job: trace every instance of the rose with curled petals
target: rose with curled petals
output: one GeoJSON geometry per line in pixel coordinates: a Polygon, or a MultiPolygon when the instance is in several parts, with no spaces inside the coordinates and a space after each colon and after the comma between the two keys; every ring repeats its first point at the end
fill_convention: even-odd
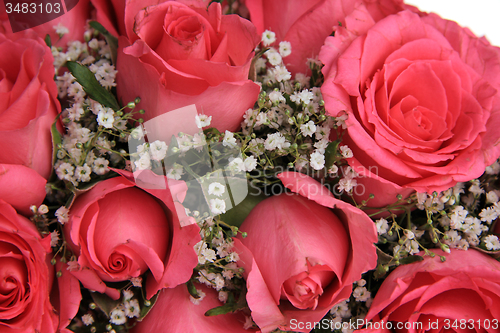
{"type": "MultiPolygon", "coordinates": [[[[187,189],[185,183],[179,181],[176,187],[164,189],[142,189],[136,186],[133,176],[129,172],[120,171],[124,175],[115,178],[104,180],[87,192],[76,198],[69,212],[69,221],[65,226],[65,233],[72,249],[77,256],[79,269],[71,272],[86,287],[109,295],[114,298],[119,297],[119,291],[107,286],[104,282],[114,282],[123,281],[140,276],[148,271],[152,275],[148,280],[146,287],[148,299],[161,288],[171,288],[187,281],[198,261],[193,246],[199,241],[198,226],[194,224],[182,226],[177,215],[173,198],[180,198],[187,189]]],[[[165,177],[152,174],[150,179],[166,182],[165,177]]],[[[169,180],[170,184],[176,183],[169,180]]]]}
{"type": "Polygon", "coordinates": [[[372,192],[375,196],[369,205],[379,207],[394,203],[398,194],[406,196],[415,191],[429,193],[446,190],[459,182],[464,182],[479,177],[500,155],[500,78],[500,49],[491,45],[483,38],[477,38],[469,30],[435,15],[406,10],[376,21],[365,7],[359,6],[343,27],[336,28],[335,37],[328,37],[320,53],[320,59],[324,64],[325,82],[321,88],[327,112],[335,117],[347,113],[346,132],[342,141],[352,150],[354,157],[347,160],[349,164],[362,177],[357,179],[364,188],[364,194],[360,194],[358,200],[366,200],[372,192]]]}

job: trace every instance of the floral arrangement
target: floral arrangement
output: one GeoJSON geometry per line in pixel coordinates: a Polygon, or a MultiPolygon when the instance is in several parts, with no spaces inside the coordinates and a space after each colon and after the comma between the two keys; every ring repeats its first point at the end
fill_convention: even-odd
{"type": "Polygon", "coordinates": [[[396,0],[329,0],[319,1],[273,0],[207,1],[93,0],[65,1],[64,15],[42,19],[49,2],[34,6],[42,20],[32,23],[21,19],[33,6],[5,0],[0,7],[0,328],[1,332],[134,332],[391,332],[498,332],[500,315],[500,227],[496,222],[500,214],[500,49],[455,23],[396,0]]]}

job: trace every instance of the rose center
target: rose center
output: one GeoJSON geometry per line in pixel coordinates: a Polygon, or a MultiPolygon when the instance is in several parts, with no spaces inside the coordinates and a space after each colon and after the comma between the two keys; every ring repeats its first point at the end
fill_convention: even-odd
{"type": "Polygon", "coordinates": [[[318,306],[319,297],[323,294],[324,288],[330,284],[335,277],[334,273],[328,270],[323,271],[303,272],[289,279],[283,283],[281,297],[283,299],[288,299],[297,309],[310,309],[314,310],[318,306]]]}
{"type": "Polygon", "coordinates": [[[11,81],[8,78],[4,70],[0,68],[0,93],[5,93],[11,91],[12,87],[13,86],[11,81]]]}
{"type": "Polygon", "coordinates": [[[203,33],[203,26],[199,20],[197,16],[185,16],[177,19],[169,24],[166,28],[167,33],[172,37],[180,42],[194,42],[199,34],[203,33]]]}
{"type": "Polygon", "coordinates": [[[22,255],[16,247],[11,244],[0,242],[0,308],[9,308],[27,298],[29,294],[29,286],[27,282],[27,270],[22,255]]]}
{"type": "Polygon", "coordinates": [[[120,253],[114,252],[110,255],[110,256],[108,260],[108,267],[111,272],[118,273],[122,272],[128,267],[128,263],[129,259],[124,255],[120,253]]]}

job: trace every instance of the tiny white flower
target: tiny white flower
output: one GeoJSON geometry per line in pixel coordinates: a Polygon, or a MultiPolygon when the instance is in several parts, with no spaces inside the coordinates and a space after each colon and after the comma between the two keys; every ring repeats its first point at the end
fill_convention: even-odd
{"type": "Polygon", "coordinates": [[[203,114],[199,115],[196,115],[195,120],[197,127],[201,129],[201,128],[210,126],[212,118],[212,116],[208,116],[203,114]]]}
{"type": "Polygon", "coordinates": [[[208,188],[208,193],[212,195],[215,195],[219,197],[226,192],[225,191],[225,186],[218,182],[214,182],[210,184],[208,188]]]}
{"type": "Polygon", "coordinates": [[[497,236],[495,235],[488,235],[483,239],[486,247],[489,250],[494,250],[492,251],[500,250],[500,242],[497,236]]]}
{"type": "Polygon", "coordinates": [[[130,281],[134,287],[136,287],[141,288],[142,286],[142,278],[140,277],[133,277],[135,278],[131,278],[130,281]]]}
{"type": "Polygon", "coordinates": [[[487,222],[489,224],[499,217],[499,215],[498,214],[494,207],[487,207],[489,208],[485,208],[480,212],[479,216],[481,217],[481,221],[487,222]]]}
{"type": "Polygon", "coordinates": [[[59,232],[56,230],[50,233],[51,240],[50,244],[52,248],[53,247],[57,246],[58,243],[60,239],[59,236],[59,232]]]}
{"type": "Polygon", "coordinates": [[[151,165],[150,157],[149,153],[143,153],[138,160],[134,161],[134,165],[136,169],[140,171],[143,170],[149,169],[151,165]]]}
{"type": "Polygon", "coordinates": [[[110,108],[106,108],[103,110],[99,111],[97,118],[97,121],[99,125],[109,129],[113,127],[114,121],[114,111],[110,108]]]}
{"type": "Polygon", "coordinates": [[[383,218],[380,218],[380,219],[376,221],[377,233],[380,235],[387,233],[387,232],[389,229],[389,225],[387,220],[383,218]]]}
{"type": "Polygon", "coordinates": [[[274,66],[281,64],[282,60],[280,53],[279,53],[273,48],[272,48],[267,51],[266,52],[265,54],[270,64],[274,66]]]}
{"type": "Polygon", "coordinates": [[[310,164],[314,170],[321,170],[324,168],[325,164],[325,156],[319,152],[316,151],[310,155],[310,164]]]}
{"type": "Polygon", "coordinates": [[[299,97],[302,102],[306,105],[307,105],[313,100],[314,96],[314,94],[310,91],[308,89],[304,89],[299,93],[299,97]]]}
{"type": "Polygon", "coordinates": [[[200,289],[196,289],[197,295],[198,293],[199,298],[194,298],[196,297],[190,296],[190,298],[191,302],[196,305],[199,305],[201,301],[205,298],[206,294],[201,290],[200,289]]]}
{"type": "Polygon", "coordinates": [[[234,134],[231,132],[227,130],[226,129],[223,141],[223,146],[227,147],[236,148],[237,146],[236,138],[234,138],[234,134]]]}
{"type": "Polygon", "coordinates": [[[125,301],[124,303],[124,307],[125,315],[129,318],[139,317],[140,315],[140,308],[139,303],[137,299],[131,299],[133,300],[125,301]]]}
{"type": "Polygon", "coordinates": [[[62,36],[68,33],[69,33],[69,29],[67,27],[63,26],[61,22],[60,21],[57,25],[53,26],[54,29],[56,33],[60,36],[62,36]]]}
{"type": "Polygon", "coordinates": [[[286,57],[291,54],[292,50],[291,47],[291,43],[287,41],[281,41],[279,44],[279,53],[280,53],[282,57],[286,57]]]}
{"type": "Polygon", "coordinates": [[[167,177],[171,179],[180,180],[182,176],[184,173],[182,165],[175,163],[173,167],[167,173],[167,177]]]}
{"type": "Polygon", "coordinates": [[[218,298],[220,302],[225,303],[227,301],[228,297],[228,292],[226,291],[219,291],[218,298]]]}
{"type": "Polygon", "coordinates": [[[124,300],[128,300],[132,299],[132,298],[134,295],[134,293],[130,290],[123,290],[123,292],[124,300]]]}
{"type": "Polygon", "coordinates": [[[277,82],[281,82],[286,81],[291,79],[291,74],[287,69],[285,66],[276,66],[273,71],[273,73],[274,77],[277,82]]]}
{"type": "Polygon", "coordinates": [[[75,260],[71,260],[67,262],[68,267],[67,268],[68,271],[77,271],[81,268],[80,267],[79,263],[75,260]]]}
{"type": "Polygon", "coordinates": [[[218,199],[210,199],[209,204],[210,209],[213,214],[217,215],[222,214],[226,212],[226,205],[224,200],[218,199]]]}
{"type": "Polygon", "coordinates": [[[101,158],[96,158],[93,162],[93,172],[97,174],[98,175],[102,175],[106,174],[109,170],[108,165],[109,167],[109,161],[104,158],[103,158],[99,157],[101,158]]]}
{"type": "Polygon", "coordinates": [[[77,181],[82,182],[86,182],[90,181],[91,177],[90,177],[92,170],[86,163],[82,166],[78,166],[76,167],[74,176],[77,181]]]}
{"type": "Polygon", "coordinates": [[[94,323],[94,319],[92,315],[90,314],[86,314],[81,317],[81,318],[84,325],[87,326],[92,325],[90,324],[94,323]]]}
{"type": "Polygon", "coordinates": [[[360,302],[364,302],[370,298],[371,297],[370,293],[366,288],[362,286],[359,286],[355,288],[352,294],[356,301],[360,302]]]}
{"type": "Polygon", "coordinates": [[[61,206],[60,208],[56,210],[55,215],[56,216],[59,223],[63,225],[69,220],[69,208],[68,210],[65,206],[61,206]]]}
{"type": "Polygon", "coordinates": [[[61,180],[66,180],[71,181],[73,178],[74,171],[74,167],[70,164],[66,162],[62,162],[56,169],[56,173],[61,180]]]}
{"type": "Polygon", "coordinates": [[[499,197],[497,193],[494,191],[489,191],[486,195],[486,203],[490,203],[494,204],[498,202],[499,201],[499,197]]]}
{"type": "Polygon", "coordinates": [[[348,158],[352,158],[353,156],[352,150],[347,146],[345,145],[341,146],[340,147],[341,153],[343,157],[347,159],[348,158]]]}
{"type": "Polygon", "coordinates": [[[157,140],[150,144],[150,153],[151,159],[158,161],[159,161],[163,160],[166,156],[168,148],[168,147],[165,142],[157,140]]]}
{"type": "Polygon", "coordinates": [[[274,32],[267,30],[265,30],[262,34],[262,39],[261,39],[264,46],[268,46],[275,42],[276,40],[276,36],[274,32]]]}
{"type": "Polygon", "coordinates": [[[340,179],[338,186],[340,192],[344,191],[349,192],[357,185],[357,181],[354,179],[345,177],[345,178],[340,179]]]}
{"type": "Polygon", "coordinates": [[[250,156],[246,158],[245,159],[244,163],[245,171],[250,172],[254,170],[256,168],[257,164],[257,160],[254,156],[250,156]]]}
{"type": "Polygon", "coordinates": [[[110,319],[109,321],[113,324],[117,325],[121,325],[127,322],[127,319],[124,310],[118,307],[112,310],[110,314],[110,319]]]}
{"type": "Polygon", "coordinates": [[[300,126],[301,132],[304,136],[312,136],[316,131],[316,126],[312,120],[307,123],[303,124],[300,126]]]}
{"type": "Polygon", "coordinates": [[[273,90],[268,96],[272,103],[275,104],[279,103],[280,102],[286,102],[286,100],[283,96],[281,92],[277,90],[273,90]]]}

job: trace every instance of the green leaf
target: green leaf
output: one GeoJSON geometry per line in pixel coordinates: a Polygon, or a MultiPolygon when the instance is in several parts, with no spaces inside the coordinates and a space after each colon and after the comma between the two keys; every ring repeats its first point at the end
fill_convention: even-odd
{"type": "Polygon", "coordinates": [[[325,165],[328,171],[339,159],[338,156],[339,156],[338,151],[338,147],[340,143],[341,142],[337,140],[332,142],[328,144],[327,148],[325,150],[325,165]]]}
{"type": "Polygon", "coordinates": [[[140,315],[138,318],[139,321],[142,321],[150,311],[153,307],[157,300],[159,293],[159,291],[157,294],[152,297],[149,301],[149,306],[146,306],[144,303],[144,299],[141,303],[140,301],[141,312],[140,310],[140,315]]]}
{"type": "Polygon", "coordinates": [[[52,47],[51,38],[49,34],[46,34],[44,41],[45,41],[46,45],[50,48],[52,47]]]}
{"type": "MultiPolygon", "coordinates": [[[[61,115],[61,113],[59,113],[53,123],[51,127],[51,131],[53,150],[52,165],[56,165],[55,164],[57,160],[57,153],[59,145],[62,144],[62,136],[57,127],[57,124],[61,115]]],[[[49,179],[49,182],[53,182],[57,180],[58,179],[54,168],[51,175],[49,179]]]]}
{"type": "Polygon", "coordinates": [[[92,292],[91,296],[95,304],[109,317],[110,314],[113,309],[121,303],[121,300],[114,300],[105,294],[103,294],[96,292],[92,292]]]}
{"type": "Polygon", "coordinates": [[[113,64],[116,64],[117,55],[118,43],[118,39],[106,30],[99,22],[95,21],[90,21],[89,24],[90,26],[101,33],[105,38],[110,48],[111,52],[112,60],[113,64]]]}
{"type": "Polygon", "coordinates": [[[408,264],[416,262],[422,261],[425,259],[421,256],[417,255],[413,255],[404,258],[399,261],[400,263],[400,265],[408,264]]]}
{"type": "Polygon", "coordinates": [[[186,284],[187,288],[189,293],[192,297],[197,299],[200,298],[200,295],[199,295],[195,286],[192,280],[189,280],[186,284]]]}
{"type": "Polygon", "coordinates": [[[82,86],[86,93],[94,100],[105,106],[113,109],[116,111],[120,109],[120,107],[114,95],[109,91],[100,85],[95,76],[87,67],[79,64],[76,62],[70,61],[65,64],[71,73],[82,86]]]}

